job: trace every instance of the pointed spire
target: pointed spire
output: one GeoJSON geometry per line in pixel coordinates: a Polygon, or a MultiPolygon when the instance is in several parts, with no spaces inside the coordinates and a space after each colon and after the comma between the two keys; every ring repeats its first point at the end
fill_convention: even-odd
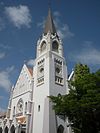
{"type": "Polygon", "coordinates": [[[44,34],[47,34],[49,32],[53,34],[57,33],[56,30],[53,20],[50,8],[49,7],[48,15],[45,25],[44,30],[44,34]]]}

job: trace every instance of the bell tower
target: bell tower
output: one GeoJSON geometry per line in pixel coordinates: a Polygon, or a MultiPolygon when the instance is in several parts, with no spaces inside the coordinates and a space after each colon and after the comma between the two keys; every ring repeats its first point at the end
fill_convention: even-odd
{"type": "Polygon", "coordinates": [[[68,133],[70,132],[66,129],[65,128],[66,123],[65,122],[63,119],[56,116],[54,111],[52,108],[52,104],[49,99],[48,96],[52,96],[50,95],[56,96],[60,94],[64,95],[65,94],[66,94],[68,90],[67,79],[67,69],[65,59],[63,55],[63,47],[62,42],[60,38],[57,33],[53,20],[51,12],[51,11],[49,8],[48,14],[45,25],[43,33],[40,39],[38,40],[37,45],[37,53],[34,68],[34,82],[33,101],[33,118],[32,133],[59,133],[60,130],[60,133],[68,133]]]}
{"type": "Polygon", "coordinates": [[[63,55],[62,43],[61,40],[57,34],[55,26],[53,20],[51,12],[51,11],[49,8],[48,15],[47,19],[45,23],[44,31],[41,38],[39,39],[37,47],[37,57],[41,56],[41,54],[48,51],[52,51],[60,55],[60,56],[64,56],[63,55]]]}

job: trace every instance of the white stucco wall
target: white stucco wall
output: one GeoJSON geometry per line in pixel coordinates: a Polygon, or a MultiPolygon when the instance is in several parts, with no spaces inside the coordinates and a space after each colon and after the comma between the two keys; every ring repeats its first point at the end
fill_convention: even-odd
{"type": "Polygon", "coordinates": [[[28,105],[28,101],[30,101],[32,93],[32,77],[29,71],[28,70],[27,66],[25,65],[24,65],[19,76],[14,89],[13,94],[11,106],[11,111],[10,118],[13,122],[14,125],[16,125],[16,122],[17,112],[18,114],[17,110],[17,106],[19,99],[22,99],[23,101],[23,114],[22,114],[23,116],[26,115],[25,112],[25,104],[27,101],[27,111],[29,110],[28,105]],[[14,112],[13,112],[14,110],[14,106],[15,108],[15,117],[13,116],[14,112]]]}
{"type": "Polygon", "coordinates": [[[54,127],[49,125],[55,125],[56,128],[56,120],[54,120],[55,115],[52,109],[51,108],[50,103],[49,103],[45,105],[45,100],[47,97],[48,96],[52,95],[56,96],[60,93],[61,94],[66,94],[67,92],[67,85],[66,81],[67,77],[66,74],[67,76],[66,66],[64,58],[57,55],[52,52],[47,52],[47,53],[36,59],[36,66],[34,66],[34,91],[33,95],[34,107],[34,111],[33,128],[33,133],[56,133],[55,128],[52,128],[54,127]],[[63,74],[63,86],[55,84],[55,67],[54,58],[58,58],[59,59],[63,62],[62,66],[63,74]],[[39,60],[43,59],[44,57],[44,83],[38,86],[37,83],[37,75],[38,64],[37,64],[39,60]],[[46,123],[44,121],[44,115],[48,114],[49,114],[49,118],[47,115],[47,120],[48,119],[46,123]],[[44,122],[46,126],[44,126],[49,128],[47,129],[46,132],[43,132],[44,122]],[[40,111],[38,111],[38,107],[40,104],[40,111]],[[47,105],[47,109],[46,107],[47,105]],[[52,118],[54,119],[51,119],[52,118]]]}

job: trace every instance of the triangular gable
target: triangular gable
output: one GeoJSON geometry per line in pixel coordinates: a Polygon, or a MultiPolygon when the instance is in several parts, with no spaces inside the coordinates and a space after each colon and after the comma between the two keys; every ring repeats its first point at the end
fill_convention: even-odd
{"type": "Polygon", "coordinates": [[[20,73],[17,81],[15,85],[14,90],[13,96],[15,96],[30,90],[31,92],[31,88],[32,74],[32,69],[29,68],[24,64],[20,73]]]}

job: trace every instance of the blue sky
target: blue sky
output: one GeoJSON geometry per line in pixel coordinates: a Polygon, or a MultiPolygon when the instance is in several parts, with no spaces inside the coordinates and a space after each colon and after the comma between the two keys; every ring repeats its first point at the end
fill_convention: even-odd
{"type": "MultiPolygon", "coordinates": [[[[36,51],[36,43],[42,33],[43,29],[43,25],[48,13],[48,0],[35,0],[37,1],[31,0],[0,0],[0,111],[4,111],[7,107],[9,95],[9,91],[11,87],[15,83],[17,79],[24,62],[29,65],[31,65],[35,57],[36,51]]],[[[63,41],[64,53],[66,60],[68,68],[68,72],[70,73],[75,64],[79,62],[86,64],[91,68],[91,71],[97,71],[100,67],[100,0],[51,0],[51,4],[52,12],[54,18],[55,24],[59,34],[63,41]]]]}

